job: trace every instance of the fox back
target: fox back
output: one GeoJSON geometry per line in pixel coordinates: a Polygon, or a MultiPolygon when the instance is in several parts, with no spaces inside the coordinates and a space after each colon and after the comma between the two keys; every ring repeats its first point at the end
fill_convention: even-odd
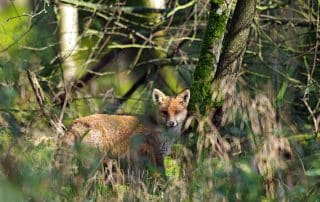
{"type": "MultiPolygon", "coordinates": [[[[146,159],[153,164],[163,169],[163,156],[169,153],[171,145],[177,138],[180,134],[183,123],[187,116],[187,108],[190,96],[190,92],[188,89],[183,91],[176,96],[168,96],[159,90],[155,88],[152,93],[152,99],[155,106],[154,111],[154,118],[142,117],[126,115],[95,114],[79,118],[73,121],[65,134],[61,139],[61,143],[62,147],[72,147],[75,143],[79,142],[98,149],[103,152],[119,157],[130,156],[135,156],[135,160],[146,159]]],[[[61,164],[62,160],[56,160],[56,163],[61,164]]],[[[63,162],[69,161],[66,158],[63,162]]]]}

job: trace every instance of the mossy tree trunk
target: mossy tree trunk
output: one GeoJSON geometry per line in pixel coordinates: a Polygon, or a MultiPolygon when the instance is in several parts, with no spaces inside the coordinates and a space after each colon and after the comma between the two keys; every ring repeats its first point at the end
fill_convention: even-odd
{"type": "Polygon", "coordinates": [[[256,0],[244,0],[242,1],[237,1],[235,10],[223,45],[224,47],[220,56],[222,46],[221,46],[226,30],[227,19],[229,15],[232,1],[225,2],[215,1],[212,2],[207,28],[202,43],[199,61],[194,73],[194,80],[191,89],[192,94],[190,102],[191,111],[195,111],[198,109],[201,115],[205,115],[213,107],[221,107],[228,91],[229,85],[235,85],[237,78],[239,74],[243,56],[246,49],[246,45],[250,30],[251,25],[255,12],[256,4],[256,0]]]}
{"type": "Polygon", "coordinates": [[[199,61],[195,69],[193,83],[191,87],[191,92],[190,108],[192,112],[199,110],[200,114],[203,115],[212,107],[212,92],[211,88],[212,78],[216,70],[220,55],[221,50],[221,46],[226,28],[227,20],[229,16],[231,7],[233,0],[224,1],[216,0],[211,2],[211,7],[208,22],[201,46],[199,61]]]}

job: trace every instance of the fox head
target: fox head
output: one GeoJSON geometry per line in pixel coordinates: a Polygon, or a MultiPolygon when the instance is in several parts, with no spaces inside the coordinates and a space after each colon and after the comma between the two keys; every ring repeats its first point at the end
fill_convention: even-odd
{"type": "Polygon", "coordinates": [[[182,92],[175,96],[168,96],[164,94],[164,93],[157,89],[154,89],[152,93],[152,99],[154,103],[158,110],[157,114],[158,120],[160,123],[168,128],[173,129],[180,129],[183,123],[187,116],[187,107],[189,102],[190,96],[190,90],[188,89],[182,91],[182,92]]]}

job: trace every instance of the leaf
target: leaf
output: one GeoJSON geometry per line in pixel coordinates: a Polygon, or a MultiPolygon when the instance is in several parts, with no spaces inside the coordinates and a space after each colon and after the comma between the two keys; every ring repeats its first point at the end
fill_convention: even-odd
{"type": "Polygon", "coordinates": [[[179,176],[181,167],[180,166],[177,161],[172,158],[168,156],[166,156],[164,160],[165,167],[167,176],[171,177],[175,177],[178,178],[179,176]]]}
{"type": "Polygon", "coordinates": [[[246,163],[238,163],[237,166],[239,168],[247,174],[252,174],[252,168],[246,163]]]}
{"type": "Polygon", "coordinates": [[[320,169],[311,169],[307,171],[305,173],[306,176],[320,176],[320,169]]]}

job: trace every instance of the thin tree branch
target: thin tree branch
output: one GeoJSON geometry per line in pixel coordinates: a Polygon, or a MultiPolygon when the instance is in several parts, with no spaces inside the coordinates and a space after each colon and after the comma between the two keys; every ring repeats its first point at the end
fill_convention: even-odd
{"type": "Polygon", "coordinates": [[[58,134],[59,135],[63,134],[64,130],[65,127],[63,126],[62,122],[58,120],[55,116],[51,116],[49,111],[46,107],[46,100],[42,89],[37,79],[35,74],[33,73],[28,69],[27,72],[28,78],[35,96],[39,106],[42,113],[47,119],[49,123],[55,130],[58,134]]]}

